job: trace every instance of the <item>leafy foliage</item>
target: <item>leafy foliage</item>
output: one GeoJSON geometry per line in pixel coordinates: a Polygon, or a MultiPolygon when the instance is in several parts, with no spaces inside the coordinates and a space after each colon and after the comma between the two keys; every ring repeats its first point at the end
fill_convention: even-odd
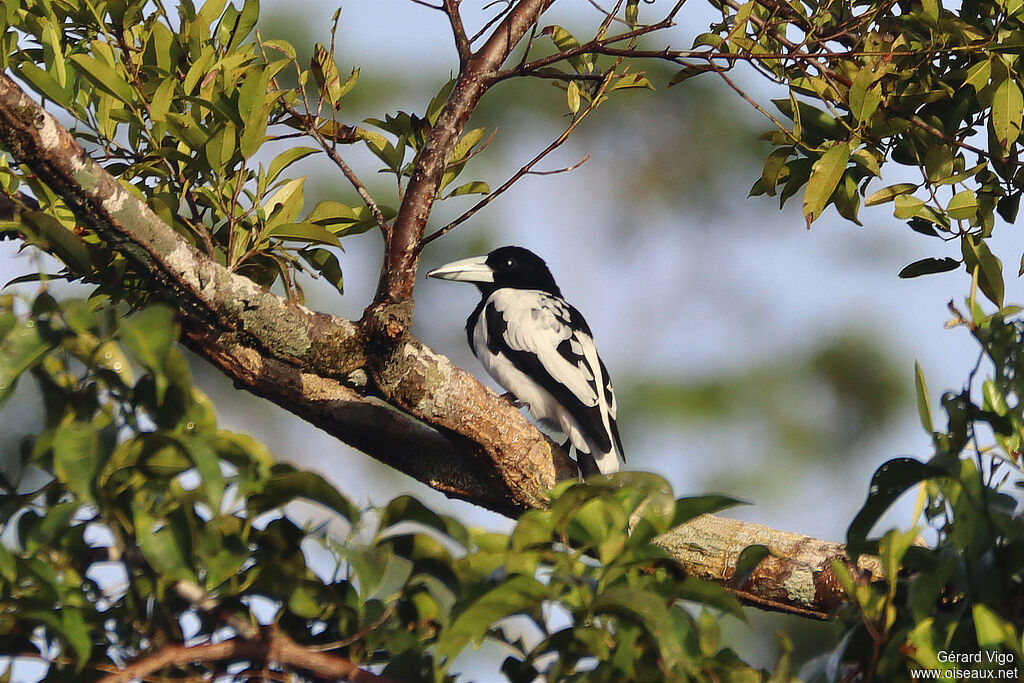
{"type": "MultiPolygon", "coordinates": [[[[857,3],[862,12],[854,16],[854,5],[838,3],[799,3],[749,2],[726,12],[722,23],[697,40],[727,52],[753,55],[761,74],[788,87],[788,97],[771,101],[781,118],[762,108],[777,127],[763,136],[775,146],[750,194],[778,195],[782,204],[804,187],[803,212],[809,227],[830,204],[845,218],[859,224],[859,207],[893,203],[895,217],[905,221],[913,231],[962,243],[964,264],[969,273],[977,266],[983,271],[982,290],[999,307],[1004,303],[993,274],[1001,268],[983,242],[993,231],[996,215],[1011,223],[1017,216],[1024,179],[1019,157],[1024,75],[1017,48],[1024,12],[1020,4],[968,2],[949,8],[938,2],[904,3],[857,3]],[[905,167],[916,180],[903,180],[866,193],[871,182],[890,172],[889,163],[905,167]],[[771,20],[781,11],[789,24],[804,33],[805,40],[791,43],[771,20]]],[[[900,274],[907,278],[952,268],[951,260],[928,258],[910,265],[900,274]]]]}
{"type": "Polygon", "coordinates": [[[935,426],[923,375],[918,367],[918,401],[922,425],[932,438],[934,453],[926,463],[912,458],[897,458],[882,465],[873,477],[867,500],[850,527],[847,541],[849,552],[878,554],[886,579],[870,586],[857,584],[844,566],[835,566],[852,600],[845,619],[850,628],[840,655],[885,680],[905,680],[916,667],[939,671],[945,676],[963,675],[965,667],[1001,672],[1024,660],[1020,627],[1024,621],[1024,527],[1016,511],[1023,479],[1024,408],[1018,400],[1024,390],[1024,366],[1021,361],[1024,327],[1020,321],[1008,322],[999,314],[987,314],[971,299],[971,317],[956,320],[969,329],[981,348],[979,362],[990,366],[993,375],[974,387],[975,377],[961,393],[945,393],[942,402],[948,425],[943,429],[935,426]],[[901,495],[916,488],[918,526],[908,530],[890,529],[880,538],[869,536],[880,517],[901,495]],[[949,653],[986,653],[982,662],[959,663],[942,655],[949,653]],[[925,532],[936,540],[926,546],[917,536],[925,532]]]}
{"type": "MultiPolygon", "coordinates": [[[[86,681],[173,644],[242,639],[270,624],[310,653],[324,651],[356,666],[399,680],[450,680],[466,647],[493,640],[510,653],[501,669],[508,680],[757,680],[767,678],[720,643],[717,616],[739,611],[731,593],[681,574],[652,539],[684,520],[729,502],[717,497],[676,500],[661,479],[636,473],[557,486],[548,509],[525,513],[510,535],[480,533],[403,496],[378,509],[360,510],[319,476],[278,462],[254,439],[218,428],[212,404],[196,389],[178,347],[174,311],[164,306],[141,307],[154,288],[116,246],[105,243],[76,217],[57,191],[5,155],[0,158],[0,189],[21,211],[0,226],[55,256],[66,268],[60,275],[101,284],[90,299],[58,301],[44,291],[30,303],[0,301],[0,406],[31,376],[45,408],[43,431],[23,443],[17,463],[36,477],[4,479],[0,509],[0,640],[4,652],[32,656],[48,666],[48,680],[86,681]],[[293,504],[302,499],[323,507],[320,524],[303,521],[293,504]]],[[[537,27],[519,61],[493,78],[543,77],[563,89],[571,123],[549,151],[613,91],[653,87],[631,57],[667,60],[682,67],[669,86],[710,71],[724,79],[737,62],[751,63],[789,95],[759,108],[777,127],[765,136],[773,147],[751,192],[788,200],[802,190],[802,213],[809,226],[830,207],[857,224],[861,207],[892,203],[894,216],[918,233],[960,243],[960,258],[930,256],[907,265],[899,275],[910,278],[964,267],[972,281],[967,313],[954,319],[973,333],[992,377],[943,397],[946,427],[935,426],[922,370],[917,371],[918,412],[935,448],[930,459],[897,458],[880,467],[847,536],[850,552],[878,554],[884,576],[870,584],[835,566],[850,596],[841,646],[816,672],[825,680],[909,680],[916,666],[964,675],[976,663],[949,661],[938,653],[983,651],[1024,661],[1024,535],[1018,511],[1024,416],[1021,380],[1024,332],[1017,307],[1006,305],[1002,262],[989,245],[998,218],[1014,222],[1024,182],[1019,159],[1023,104],[1020,47],[1024,5],[1010,2],[781,3],[716,3],[723,16],[686,51],[637,51],[640,37],[670,25],[682,4],[661,21],[645,23],[649,3],[627,0],[584,41],[560,26],[537,27]],[[871,536],[883,512],[916,486],[920,527],[871,536]],[[978,291],[997,307],[983,313],[978,291]]],[[[315,45],[307,67],[290,43],[257,35],[258,2],[182,1],[172,16],[160,2],[21,0],[0,5],[0,65],[73,119],[73,133],[99,162],[189,242],[229,269],[301,301],[303,271],[342,287],[341,240],[378,228],[386,237],[453,91],[447,83],[420,113],[390,112],[351,126],[339,118],[361,72],[338,66],[333,43],[315,45]],[[349,179],[359,199],[323,201],[307,211],[298,163],[322,153],[349,179]],[[364,145],[396,186],[388,201],[376,200],[339,156],[342,145],[364,145]]],[[[484,128],[470,128],[452,140],[434,199],[486,194],[455,226],[532,168],[529,164],[496,192],[483,179],[454,183],[488,139],[484,128]]],[[[179,665],[193,679],[224,674],[221,660],[197,658],[179,665]]],[[[751,545],[736,565],[747,576],[771,550],[751,545]]],[[[890,380],[851,373],[857,379],[889,396],[897,392],[890,380]]],[[[886,418],[880,402],[862,407],[865,424],[886,418]]],[[[791,679],[786,645],[772,680],[791,679]]],[[[245,656],[231,664],[266,665],[245,656]]]]}
{"type": "MultiPolygon", "coordinates": [[[[343,275],[335,250],[343,238],[368,231],[396,214],[390,206],[325,200],[305,210],[305,178],[286,175],[297,162],[318,153],[336,157],[337,144],[363,143],[400,177],[409,175],[413,160],[405,161],[406,150],[418,151],[448,92],[443,90],[422,118],[404,113],[369,122],[398,137],[397,145],[371,130],[339,124],[336,113],[358,80],[358,68],[342,81],[332,48],[318,45],[307,69],[299,65],[296,48],[282,40],[253,40],[259,9],[258,0],[246,0],[240,10],[222,0],[204,3],[197,12],[191,1],[180,3],[176,17],[159,4],[151,11],[145,2],[54,3],[30,1],[6,4],[0,19],[7,30],[0,62],[44,98],[63,108],[77,120],[76,138],[92,145],[104,168],[127,183],[162,219],[219,262],[267,287],[279,282],[294,299],[303,298],[298,274],[306,271],[343,289],[343,275]],[[303,136],[316,146],[282,143],[303,136]]],[[[0,163],[0,189],[10,196],[26,185],[39,202],[21,223],[9,224],[68,264],[70,275],[121,284],[130,270],[122,258],[104,250],[51,189],[5,160],[0,163]]],[[[484,132],[479,128],[466,134],[452,154],[444,185],[458,177],[484,132]]],[[[473,181],[450,191],[449,196],[489,191],[485,182],[473,181]]]]}
{"type": "MultiPolygon", "coordinates": [[[[729,504],[719,499],[674,501],[666,483],[653,475],[630,473],[586,483],[566,482],[552,493],[552,507],[524,514],[510,536],[472,530],[406,496],[379,509],[359,510],[318,475],[279,463],[254,439],[218,428],[212,405],[195,387],[176,344],[172,311],[163,307],[149,307],[129,318],[98,313],[98,303],[71,299],[61,304],[43,294],[21,315],[4,302],[1,372],[8,390],[28,375],[36,380],[45,408],[45,430],[23,443],[20,465],[45,483],[27,491],[5,481],[0,521],[7,544],[0,547],[0,611],[3,615],[2,649],[52,662],[47,680],[91,680],[118,662],[146,656],[168,641],[197,643],[259,621],[271,621],[303,645],[331,651],[400,680],[448,680],[457,657],[468,645],[494,639],[512,650],[503,668],[510,681],[586,676],[590,681],[758,674],[718,645],[713,613],[739,614],[739,603],[721,587],[683,576],[651,538],[699,512],[729,504]],[[302,525],[287,506],[302,498],[326,508],[323,523],[302,525]],[[704,615],[696,619],[679,601],[704,603],[704,615]]],[[[198,661],[187,668],[195,677],[215,665],[198,661]]]]}

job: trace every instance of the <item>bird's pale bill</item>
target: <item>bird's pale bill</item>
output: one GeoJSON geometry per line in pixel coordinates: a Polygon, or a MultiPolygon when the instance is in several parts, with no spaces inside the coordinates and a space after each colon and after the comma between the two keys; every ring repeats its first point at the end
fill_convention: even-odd
{"type": "Polygon", "coordinates": [[[427,277],[456,281],[475,282],[482,282],[489,283],[494,282],[494,272],[491,267],[486,264],[487,254],[455,261],[432,270],[427,273],[427,277]]]}

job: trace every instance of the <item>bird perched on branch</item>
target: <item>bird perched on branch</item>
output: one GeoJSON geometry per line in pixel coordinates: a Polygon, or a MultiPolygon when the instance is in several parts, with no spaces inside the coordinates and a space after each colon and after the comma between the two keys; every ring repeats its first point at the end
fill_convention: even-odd
{"type": "Polygon", "coordinates": [[[598,355],[589,327],[581,314],[564,300],[545,262],[529,250],[507,245],[486,255],[456,261],[430,271],[428,277],[474,283],[482,293],[482,299],[467,320],[466,330],[470,347],[490,375],[519,401],[526,405],[544,429],[558,432],[575,448],[577,462],[584,476],[617,472],[624,454],[616,422],[616,403],[611,382],[604,364],[598,355]]]}

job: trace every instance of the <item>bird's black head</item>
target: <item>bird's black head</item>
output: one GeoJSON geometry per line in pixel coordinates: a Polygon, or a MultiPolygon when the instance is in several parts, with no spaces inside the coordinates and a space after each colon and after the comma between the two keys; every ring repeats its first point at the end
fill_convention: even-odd
{"type": "Polygon", "coordinates": [[[552,275],[546,264],[539,256],[524,248],[516,246],[506,246],[494,250],[487,255],[485,263],[493,272],[494,283],[496,287],[508,287],[522,289],[536,289],[545,291],[556,295],[560,293],[552,275]]]}
{"type": "Polygon", "coordinates": [[[524,248],[516,246],[506,246],[494,250],[485,256],[466,259],[454,262],[428,272],[428,277],[473,282],[486,294],[496,289],[507,287],[519,289],[536,289],[560,296],[560,291],[544,261],[534,253],[524,248]]]}

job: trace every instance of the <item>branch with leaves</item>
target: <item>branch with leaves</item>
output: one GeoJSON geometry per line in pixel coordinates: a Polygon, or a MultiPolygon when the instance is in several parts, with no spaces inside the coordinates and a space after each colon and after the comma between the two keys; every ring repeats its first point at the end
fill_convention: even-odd
{"type": "MultiPolygon", "coordinates": [[[[603,12],[593,39],[581,42],[563,27],[540,24],[552,0],[519,0],[499,8],[474,35],[453,0],[424,5],[447,14],[460,71],[420,115],[402,113],[369,120],[367,129],[339,121],[342,100],[356,83],[357,70],[343,82],[331,47],[318,46],[308,69],[280,40],[247,41],[259,14],[254,0],[239,8],[212,1],[171,18],[160,3],[92,3],[89,12],[27,1],[5,13],[0,140],[11,156],[0,159],[3,230],[54,255],[68,277],[98,285],[94,301],[125,300],[143,310],[103,336],[88,303],[63,306],[43,292],[25,314],[3,303],[3,343],[15,361],[4,366],[0,398],[7,399],[21,374],[32,374],[58,400],[33,457],[54,472],[45,489],[11,499],[32,507],[35,496],[53,496],[69,525],[43,524],[34,533],[76,533],[75,514],[117,511],[108,519],[119,555],[115,560],[144,585],[165,591],[169,580],[206,581],[239,614],[250,614],[241,596],[272,594],[305,637],[316,642],[323,622],[346,628],[321,642],[299,643],[272,628],[250,637],[186,648],[171,596],[151,637],[171,644],[149,650],[116,676],[148,675],[166,667],[226,659],[316,664],[334,676],[377,676],[358,662],[382,663],[367,642],[380,627],[397,640],[410,633],[432,653],[409,663],[410,676],[444,670],[467,644],[498,636],[516,655],[503,671],[518,681],[577,673],[581,652],[596,653],[627,633],[642,645],[636,660],[666,678],[720,674],[733,664],[723,652],[681,654],[712,631],[679,609],[679,599],[738,614],[737,597],[748,604],[823,619],[845,605],[856,610],[873,649],[863,672],[882,676],[882,650],[898,634],[924,651],[926,628],[893,620],[909,574],[926,566],[907,532],[868,537],[882,512],[912,485],[922,484],[933,502],[923,512],[963,563],[981,561],[950,520],[971,519],[995,548],[1021,543],[998,503],[998,466],[983,459],[975,425],[989,425],[1004,461],[1018,468],[1022,420],[1013,375],[1019,336],[1005,317],[1001,264],[985,243],[997,214],[1011,220],[1018,203],[1021,92],[1018,58],[1009,58],[993,23],[1019,22],[1021,10],[970,8],[964,14],[929,3],[896,10],[885,1],[854,17],[840,5],[723,2],[721,22],[696,42],[710,50],[646,50],[640,42],[673,25],[684,4],[676,1],[655,23],[641,24],[638,0],[623,0],[603,12]],[[913,230],[962,242],[963,259],[923,259],[903,270],[908,277],[965,265],[974,281],[968,315],[961,317],[999,369],[984,405],[973,405],[969,391],[944,405],[950,425],[944,433],[933,425],[926,399],[918,399],[934,440],[936,463],[889,462],[877,473],[845,546],[706,515],[736,502],[715,497],[673,500],[664,482],[639,473],[575,482],[575,465],[513,407],[412,335],[413,286],[424,246],[458,226],[499,197],[560,145],[613,91],[653,87],[632,65],[642,58],[686,64],[669,85],[712,70],[778,125],[766,138],[775,146],[752,193],[789,198],[801,191],[808,226],[830,206],[855,222],[861,205],[892,202],[913,230]],[[340,547],[330,534],[292,528],[287,516],[253,522],[301,497],[323,504],[356,527],[360,516],[341,495],[314,474],[275,463],[255,445],[219,429],[173,350],[175,331],[161,300],[177,310],[182,342],[233,380],[426,485],[520,520],[507,539],[476,535],[408,499],[397,499],[385,508],[375,544],[368,551],[340,547]],[[541,77],[563,88],[572,120],[548,146],[493,192],[482,180],[446,189],[486,145],[484,130],[466,128],[477,106],[492,87],[512,77],[541,77]],[[385,239],[378,291],[360,321],[316,313],[304,307],[299,273],[308,272],[341,290],[340,241],[373,229],[385,239]],[[302,159],[322,151],[359,198],[325,201],[304,214],[303,178],[286,175],[302,159]],[[340,145],[363,144],[382,162],[398,188],[393,208],[372,193],[341,153],[340,145]],[[745,94],[725,72],[742,61],[790,88],[777,116],[745,94]],[[340,559],[336,571],[351,573],[320,582],[300,558],[299,541],[320,543],[340,559]],[[427,235],[426,227],[436,202],[461,194],[485,195],[455,220],[427,235]],[[491,627],[507,616],[528,616],[539,631],[539,645],[528,645],[491,627]],[[918,168],[922,182],[866,189],[889,162],[918,168]],[[543,618],[543,605],[567,604],[580,630],[567,637],[543,618]],[[266,142],[308,137],[316,147],[288,147],[265,165],[253,159],[266,142]],[[345,599],[329,592],[376,586],[357,602],[361,613],[338,617],[345,599]],[[317,660],[311,648],[342,642],[354,657],[317,660]],[[129,382],[127,355],[115,353],[123,341],[148,374],[129,382]],[[69,355],[89,370],[81,385],[53,354],[69,355]],[[394,531],[405,522],[428,526],[444,542],[394,531]],[[71,131],[36,101],[49,100],[77,122],[71,131]],[[203,481],[191,490],[175,478],[194,469],[203,481]],[[987,316],[974,295],[980,291],[1001,309],[987,316]],[[965,140],[984,127],[988,149],[965,140]],[[444,543],[463,546],[461,559],[444,549],[444,543]],[[970,442],[978,464],[959,456],[970,442]]],[[[78,594],[65,598],[58,618],[35,614],[80,661],[89,660],[94,635],[83,625],[78,594]]],[[[978,641],[1014,649],[1007,618],[959,584],[953,603],[970,604],[978,641]]],[[[14,568],[31,574],[30,585],[47,580],[25,559],[0,551],[0,579],[14,568]]],[[[913,593],[928,608],[943,597],[941,583],[923,583],[913,593]]]]}
{"type": "MultiPolygon", "coordinates": [[[[240,274],[231,272],[191,245],[104,170],[53,117],[37,106],[10,78],[0,76],[0,134],[6,147],[34,172],[39,187],[53,188],[101,243],[111,244],[133,277],[151,281],[182,308],[185,343],[247,389],[282,406],[358,448],[440,490],[510,515],[544,504],[544,491],[573,472],[573,464],[515,409],[409,334],[407,316],[395,313],[401,293],[410,291],[426,216],[465,121],[515,43],[513,38],[525,36],[541,8],[541,3],[523,3],[506,16],[455,83],[426,138],[391,234],[382,280],[389,304],[370,308],[362,321],[349,321],[317,313],[265,291],[240,274]]],[[[602,97],[600,91],[553,146],[564,140],[602,97]]],[[[35,240],[44,244],[64,228],[49,226],[52,232],[35,234],[35,240]]],[[[271,83],[266,71],[260,72],[260,82],[271,83]]],[[[275,102],[282,96],[271,90],[275,102]]]]}

